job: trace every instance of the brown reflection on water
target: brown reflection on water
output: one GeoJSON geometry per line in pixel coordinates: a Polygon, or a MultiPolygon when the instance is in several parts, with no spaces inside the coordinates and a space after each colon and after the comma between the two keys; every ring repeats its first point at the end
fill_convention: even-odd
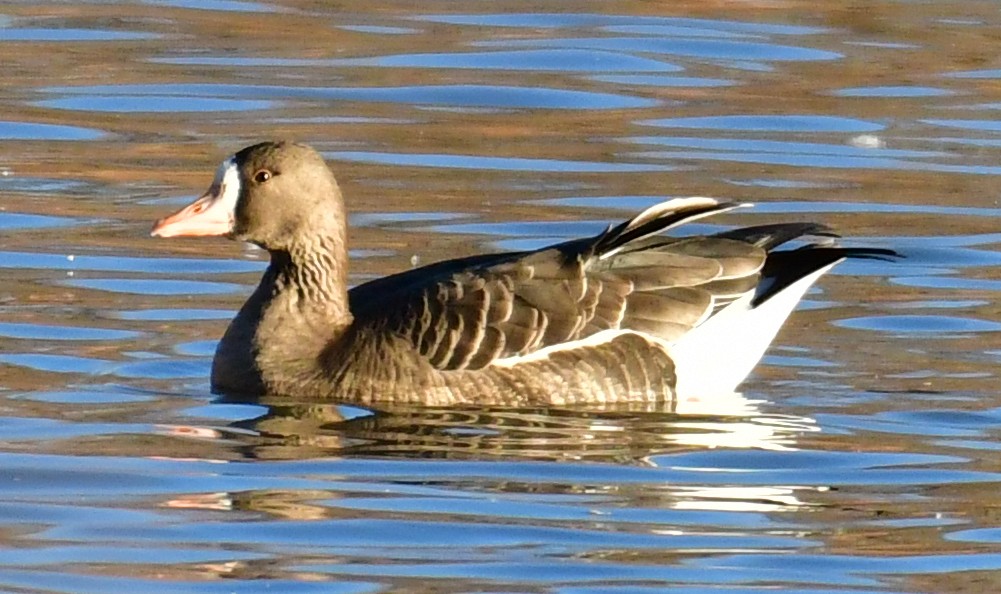
{"type": "Polygon", "coordinates": [[[668,409],[658,410],[659,405],[637,405],[607,409],[500,409],[463,407],[442,409],[390,408],[359,415],[333,404],[298,402],[285,398],[265,398],[259,402],[267,407],[266,415],[234,425],[254,432],[244,455],[260,459],[312,459],[331,455],[348,456],[380,456],[433,459],[521,459],[611,462],[648,465],[652,455],[712,447],[784,449],[794,444],[799,434],[817,430],[811,419],[786,416],[762,416],[755,403],[734,394],[729,406],[714,404],[709,408],[698,402],[672,403],[668,409]]]}

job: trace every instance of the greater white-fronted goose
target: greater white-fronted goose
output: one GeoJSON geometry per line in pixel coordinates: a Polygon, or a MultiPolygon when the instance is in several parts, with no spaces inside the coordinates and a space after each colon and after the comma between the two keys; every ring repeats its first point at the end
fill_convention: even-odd
{"type": "Polygon", "coordinates": [[[894,255],[888,250],[834,247],[825,227],[810,223],[775,224],[737,229],[710,236],[666,237],[660,233],[687,222],[741,206],[708,198],[682,198],[660,203],[594,237],[572,240],[535,251],[471,256],[414,269],[347,289],[346,212],[336,180],[320,155],[308,146],[287,142],[267,142],[245,148],[222,163],[208,192],[189,206],[153,225],[153,236],[220,235],[257,244],[270,252],[270,263],[260,283],[230,325],[217,348],[212,369],[213,389],[227,393],[289,395],[371,405],[398,404],[570,405],[660,401],[734,391],[758,361],[796,304],[818,278],[846,257],[881,257],[894,255]],[[778,246],[807,235],[821,238],[796,249],[774,251],[778,246]]]}

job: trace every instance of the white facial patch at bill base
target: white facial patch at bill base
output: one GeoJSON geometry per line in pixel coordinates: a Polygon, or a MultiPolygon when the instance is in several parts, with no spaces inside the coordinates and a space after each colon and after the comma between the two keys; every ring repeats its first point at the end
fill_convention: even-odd
{"type": "Polygon", "coordinates": [[[213,202],[213,208],[218,204],[218,208],[225,210],[232,213],[232,218],[235,219],[235,210],[241,189],[241,185],[238,166],[236,162],[235,156],[231,156],[220,164],[212,185],[218,187],[217,196],[213,202]]]}

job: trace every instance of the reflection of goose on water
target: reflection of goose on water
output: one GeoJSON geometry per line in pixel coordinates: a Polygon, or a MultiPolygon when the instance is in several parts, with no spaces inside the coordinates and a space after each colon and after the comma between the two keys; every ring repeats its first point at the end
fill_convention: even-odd
{"type": "Polygon", "coordinates": [[[335,455],[465,459],[512,458],[556,460],[583,460],[651,465],[653,455],[709,448],[795,449],[795,440],[802,434],[819,430],[812,418],[761,413],[757,402],[735,393],[724,403],[730,412],[721,413],[718,400],[701,409],[695,400],[681,410],[658,410],[652,405],[617,406],[605,410],[482,408],[459,407],[437,408],[390,408],[373,412],[341,405],[296,401],[281,397],[264,397],[256,402],[269,408],[264,416],[234,424],[237,428],[249,430],[236,438],[248,445],[247,455],[267,459],[305,459],[335,455]]]}
{"type": "Polygon", "coordinates": [[[347,289],[346,215],[337,182],[321,157],[307,146],[289,143],[264,143],[241,150],[222,164],[209,191],[196,202],[154,225],[154,236],[223,235],[257,244],[270,251],[271,262],[260,284],[227,330],[215,355],[211,380],[220,392],[282,394],[365,404],[536,406],[657,402],[733,392],[756,364],[799,299],[817,279],[846,257],[888,257],[893,251],[834,247],[825,228],[811,223],[776,224],[736,229],[711,236],[663,237],[662,231],[740,206],[707,198],[681,198],[658,204],[596,236],[569,241],[536,251],[474,256],[430,265],[347,289]],[[786,250],[774,249],[805,236],[821,236],[825,240],[786,250]]]}

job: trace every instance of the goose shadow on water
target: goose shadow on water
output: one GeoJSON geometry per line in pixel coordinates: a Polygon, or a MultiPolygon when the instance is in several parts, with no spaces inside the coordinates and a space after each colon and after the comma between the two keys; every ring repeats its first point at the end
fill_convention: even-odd
{"type": "Polygon", "coordinates": [[[368,410],[324,400],[304,400],[285,396],[221,397],[220,403],[260,405],[268,409],[264,415],[232,423],[245,441],[240,454],[253,459],[306,459],[337,455],[427,459],[505,459],[600,462],[653,465],[652,455],[711,448],[751,448],[775,450],[794,449],[798,435],[820,431],[813,418],[762,413],[759,402],[736,393],[710,399],[581,408],[553,407],[512,408],[463,406],[455,407],[417,407],[391,406],[368,410]]]}

